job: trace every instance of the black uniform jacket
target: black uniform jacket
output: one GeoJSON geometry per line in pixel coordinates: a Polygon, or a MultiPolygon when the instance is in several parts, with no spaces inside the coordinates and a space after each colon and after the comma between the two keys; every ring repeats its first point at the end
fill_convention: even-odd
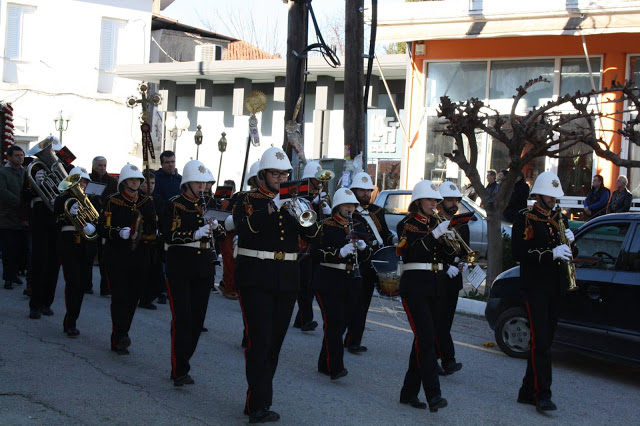
{"type": "MultiPolygon", "coordinates": [[[[65,208],[64,206],[67,200],[71,198],[71,194],[68,192],[64,192],[55,199],[54,206],[54,214],[56,218],[57,229],[61,234],[60,239],[75,244],[80,244],[84,241],[89,242],[83,238],[78,230],[71,232],[61,232],[62,228],[66,226],[74,226],[70,219],[65,212],[65,208]]],[[[89,222],[96,227],[96,233],[97,231],[97,219],[93,222],[89,222]]],[[[69,203],[69,208],[73,207],[73,203],[69,203]]]]}
{"type": "MultiPolygon", "coordinates": [[[[460,250],[456,251],[448,244],[443,244],[442,246],[444,254],[444,272],[441,277],[444,281],[444,285],[449,286],[455,286],[456,289],[460,290],[463,286],[462,274],[460,273],[453,278],[449,278],[445,273],[450,265],[457,267],[459,262],[466,262],[468,253],[467,251],[463,249],[462,244],[460,246],[460,250]]],[[[469,226],[466,223],[457,228],[458,233],[465,243],[469,246],[470,236],[469,226]]]]}
{"type": "MultiPolygon", "coordinates": [[[[346,270],[320,266],[315,271],[315,275],[313,281],[313,288],[323,290],[344,290],[340,288],[345,285],[345,280],[353,280],[356,255],[349,255],[345,258],[340,258],[340,249],[351,240],[346,238],[350,233],[349,221],[336,213],[322,221],[320,231],[321,235],[320,240],[312,252],[315,263],[347,264],[346,270]]],[[[358,263],[361,264],[370,260],[372,253],[372,248],[367,244],[366,250],[358,251],[357,256],[358,263]]],[[[354,231],[359,232],[367,232],[366,224],[354,219],[354,231]]]]}
{"type": "MultiPolygon", "coordinates": [[[[446,256],[441,243],[433,236],[432,231],[440,222],[433,216],[424,216],[419,212],[408,215],[398,223],[397,230],[399,241],[396,252],[402,257],[403,264],[414,263],[446,263],[446,256]]],[[[411,270],[403,272],[400,282],[400,293],[436,294],[436,272],[423,270],[411,270]]]]}
{"type": "MultiPolygon", "coordinates": [[[[207,210],[219,207],[218,201],[210,197],[198,198],[192,198],[183,193],[170,199],[165,209],[161,222],[164,241],[168,246],[168,260],[174,254],[179,255],[185,262],[167,262],[167,274],[178,273],[180,269],[187,267],[192,268],[204,268],[202,272],[211,272],[215,254],[211,247],[213,242],[211,237],[206,237],[196,240],[195,235],[196,231],[206,224],[202,214],[207,210]],[[193,243],[200,242],[200,247],[179,246],[182,244],[193,243]]],[[[219,223],[217,228],[213,230],[213,238],[224,238],[225,232],[223,226],[219,223]]]]}
{"type": "MultiPolygon", "coordinates": [[[[565,262],[559,259],[553,259],[553,249],[562,243],[558,222],[558,213],[554,211],[545,211],[536,204],[534,206],[521,210],[517,215],[512,230],[512,253],[515,260],[520,262],[520,273],[525,289],[544,288],[552,288],[556,290],[565,290],[568,285],[568,278],[565,262]]],[[[568,229],[568,220],[563,216],[565,229],[568,229]]]]}
{"type": "MultiPolygon", "coordinates": [[[[260,186],[257,190],[244,193],[238,199],[233,212],[234,222],[238,237],[238,248],[242,248],[261,251],[291,253],[298,253],[299,247],[299,236],[310,242],[317,238],[320,226],[316,223],[308,227],[302,227],[294,217],[290,214],[285,204],[281,209],[269,214],[268,208],[276,194],[260,186]]],[[[259,259],[254,257],[238,255],[236,259],[235,279],[237,288],[257,287],[268,290],[298,292],[300,278],[299,265],[297,261],[259,259]]]]}
{"type": "MultiPolygon", "coordinates": [[[[156,212],[152,198],[138,193],[135,200],[130,197],[125,192],[113,194],[107,197],[99,225],[100,236],[106,240],[106,246],[117,250],[120,255],[125,256],[131,252],[132,242],[131,238],[124,240],[120,237],[120,229],[127,227],[131,228],[131,236],[134,232],[135,219],[139,212],[142,216],[142,240],[152,240],[156,238],[157,230],[156,212]]],[[[136,247],[136,252],[146,245],[140,244],[136,247]]]]}
{"type": "MultiPolygon", "coordinates": [[[[384,209],[379,206],[371,204],[365,208],[366,212],[361,212],[357,208],[355,215],[358,216],[363,216],[362,221],[368,225],[368,223],[364,217],[367,212],[377,229],[382,239],[382,245],[379,245],[375,237],[371,239],[371,244],[375,250],[387,246],[393,245],[393,241],[394,235],[389,229],[385,219],[385,214],[384,209]]],[[[367,231],[371,233],[373,231],[367,231]]]]}

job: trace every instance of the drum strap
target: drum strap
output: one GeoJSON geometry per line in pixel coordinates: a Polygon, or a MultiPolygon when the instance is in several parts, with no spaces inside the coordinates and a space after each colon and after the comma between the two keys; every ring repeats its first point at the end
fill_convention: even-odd
{"type": "Polygon", "coordinates": [[[356,209],[362,216],[368,224],[371,229],[372,230],[379,245],[382,246],[383,244],[383,240],[376,225],[375,224],[369,214],[369,211],[365,209],[361,206],[358,206],[356,209]]]}

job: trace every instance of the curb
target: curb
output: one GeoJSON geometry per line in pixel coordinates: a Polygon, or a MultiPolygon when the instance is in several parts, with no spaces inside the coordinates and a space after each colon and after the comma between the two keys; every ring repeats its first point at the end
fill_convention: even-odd
{"type": "Polygon", "coordinates": [[[486,306],[486,302],[477,300],[459,297],[456,309],[456,312],[460,312],[474,315],[483,316],[485,311],[486,306]]]}

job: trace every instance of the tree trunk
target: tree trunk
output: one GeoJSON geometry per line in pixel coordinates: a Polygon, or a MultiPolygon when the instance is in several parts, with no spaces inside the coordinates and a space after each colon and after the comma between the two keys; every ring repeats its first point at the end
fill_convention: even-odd
{"type": "MultiPolygon", "coordinates": [[[[364,66],[363,54],[364,44],[364,18],[360,10],[363,6],[363,0],[350,0],[345,3],[345,37],[346,41],[345,52],[344,95],[344,142],[352,159],[364,150],[364,111],[363,94],[364,78],[363,74],[364,66]]],[[[362,165],[366,171],[366,164],[362,165]]]]}
{"type": "MultiPolygon", "coordinates": [[[[307,7],[305,3],[289,1],[288,24],[287,49],[286,81],[285,92],[285,108],[284,123],[292,119],[293,115],[298,99],[304,88],[304,68],[300,63],[301,59],[293,53],[295,51],[299,56],[305,48],[307,44],[307,7]]],[[[283,144],[290,159],[292,158],[292,147],[288,145],[286,132],[285,131],[283,144]]],[[[303,111],[300,111],[296,120],[298,123],[302,123],[303,115],[303,111]]]]}
{"type": "Polygon", "coordinates": [[[491,205],[486,208],[487,214],[487,238],[488,244],[487,275],[485,289],[485,294],[488,295],[493,281],[502,271],[503,247],[501,224],[501,210],[503,210],[491,205]]]}

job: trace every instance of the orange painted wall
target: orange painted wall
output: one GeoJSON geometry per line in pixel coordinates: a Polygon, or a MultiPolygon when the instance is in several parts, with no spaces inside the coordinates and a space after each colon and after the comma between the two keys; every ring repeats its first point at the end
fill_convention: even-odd
{"type": "MultiPolygon", "coordinates": [[[[425,41],[425,55],[414,56],[414,71],[422,74],[424,60],[456,60],[510,58],[545,57],[568,56],[584,56],[581,36],[540,36],[538,37],[508,37],[488,39],[445,40],[425,41]]],[[[640,34],[614,34],[585,36],[586,46],[590,56],[603,55],[603,75],[602,82],[603,86],[609,85],[612,80],[624,81],[626,74],[626,59],[628,54],[640,54],[640,34]]],[[[619,168],[608,161],[599,158],[595,170],[604,177],[606,186],[611,188],[619,173],[619,168]]],[[[613,152],[620,152],[621,146],[621,136],[609,134],[613,152]]],[[[602,124],[605,128],[615,130],[620,129],[620,124],[610,120],[602,124]]],[[[415,54],[415,42],[412,48],[415,54]]],[[[419,90],[414,84],[414,91],[419,90]]]]}

